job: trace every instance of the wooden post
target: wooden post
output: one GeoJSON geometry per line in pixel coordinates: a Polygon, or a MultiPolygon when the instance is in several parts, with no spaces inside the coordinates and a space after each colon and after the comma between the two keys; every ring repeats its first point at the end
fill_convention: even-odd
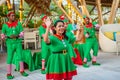
{"type": "Polygon", "coordinates": [[[12,8],[10,1],[10,0],[5,1],[7,2],[8,10],[11,10],[12,8]]]}
{"type": "Polygon", "coordinates": [[[71,18],[61,6],[61,3],[60,5],[61,1],[59,4],[56,0],[53,0],[62,11],[70,21],[71,22],[73,22],[72,18],[71,18]]]}
{"type": "MultiPolygon", "coordinates": [[[[111,12],[109,11],[106,12],[101,15],[103,16],[107,14],[111,12]]],[[[98,18],[97,16],[96,19],[95,17],[93,21],[97,20],[98,18]]]]}
{"type": "Polygon", "coordinates": [[[101,0],[96,0],[96,2],[97,6],[96,4],[98,11],[98,17],[99,19],[98,20],[100,25],[103,25],[104,24],[102,14],[101,4],[101,0]]]}
{"type": "Polygon", "coordinates": [[[72,16],[71,5],[72,4],[68,3],[68,13],[71,18],[72,16]]]}
{"type": "Polygon", "coordinates": [[[83,15],[85,15],[89,17],[90,16],[88,10],[87,11],[87,6],[85,0],[79,0],[79,1],[81,4],[82,9],[83,13],[83,15]]]}
{"type": "Polygon", "coordinates": [[[120,0],[113,0],[112,6],[110,14],[108,23],[111,24],[114,22],[114,19],[116,15],[117,10],[120,0]]]}
{"type": "Polygon", "coordinates": [[[13,7],[12,5],[14,13],[15,13],[15,1],[13,0],[13,7]]]}
{"type": "Polygon", "coordinates": [[[23,26],[26,26],[29,21],[30,16],[34,10],[35,6],[36,3],[34,2],[30,11],[29,12],[27,17],[25,21],[24,22],[23,26]]]}
{"type": "Polygon", "coordinates": [[[20,0],[20,8],[19,6],[20,14],[20,22],[22,22],[22,17],[23,19],[22,15],[23,17],[23,0],[20,0]]]}
{"type": "Polygon", "coordinates": [[[68,2],[68,4],[69,2],[76,13],[77,15],[78,13],[79,17],[82,17],[82,15],[79,10],[71,1],[72,0],[67,0],[68,2]]]}
{"type": "Polygon", "coordinates": [[[93,7],[89,12],[90,15],[92,13],[96,6],[94,5],[93,7]]]}

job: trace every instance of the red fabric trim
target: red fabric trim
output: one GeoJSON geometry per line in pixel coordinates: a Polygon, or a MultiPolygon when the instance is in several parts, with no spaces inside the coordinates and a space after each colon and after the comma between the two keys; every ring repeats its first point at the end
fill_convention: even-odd
{"type": "Polygon", "coordinates": [[[12,14],[16,14],[13,12],[9,12],[7,15],[8,17],[12,14]]]}
{"type": "Polygon", "coordinates": [[[7,22],[5,23],[9,26],[7,27],[16,27],[18,23],[18,21],[15,21],[11,23],[7,22]]]}
{"type": "Polygon", "coordinates": [[[92,28],[93,27],[92,23],[90,23],[85,26],[88,28],[92,28]]]}
{"type": "Polygon", "coordinates": [[[82,65],[82,61],[79,51],[75,48],[74,50],[76,54],[76,58],[72,58],[73,63],[78,65],[82,65]]]}
{"type": "Polygon", "coordinates": [[[43,24],[41,25],[45,28],[47,28],[46,24],[43,24]]]}
{"type": "Polygon", "coordinates": [[[54,36],[61,40],[65,37],[60,35],[55,34],[54,36]]]}
{"type": "Polygon", "coordinates": [[[63,79],[70,78],[75,75],[77,75],[77,71],[76,70],[74,71],[62,73],[54,73],[46,74],[46,79],[63,79]]]}
{"type": "Polygon", "coordinates": [[[64,20],[65,18],[64,14],[63,16],[62,14],[59,18],[61,19],[59,20],[64,20]]]}
{"type": "Polygon", "coordinates": [[[47,16],[45,16],[41,19],[43,20],[47,18],[47,16]]]}

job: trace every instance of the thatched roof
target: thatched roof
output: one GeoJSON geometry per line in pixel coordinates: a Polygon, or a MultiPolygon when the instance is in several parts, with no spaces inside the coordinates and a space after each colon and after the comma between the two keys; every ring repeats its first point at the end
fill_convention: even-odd
{"type": "MultiPolygon", "coordinates": [[[[107,7],[111,7],[112,5],[113,0],[101,0],[101,6],[107,7]]],[[[86,4],[92,5],[96,5],[96,0],[85,0],[86,2],[86,4]]],[[[119,2],[119,6],[120,8],[120,4],[119,2]]]]}
{"type": "MultiPolygon", "coordinates": [[[[35,2],[35,6],[37,9],[37,11],[42,12],[46,14],[46,13],[49,14],[50,14],[49,9],[50,4],[51,0],[25,0],[30,6],[34,4],[35,2]]],[[[106,7],[111,7],[112,5],[113,0],[101,0],[101,6],[106,7]]],[[[96,5],[96,0],[85,0],[87,5],[96,5]]],[[[79,0],[74,0],[76,1],[80,4],[79,0]]],[[[120,4],[119,2],[119,6],[120,8],[120,4]]]]}
{"type": "Polygon", "coordinates": [[[34,6],[37,10],[38,13],[41,13],[42,11],[42,13],[50,15],[49,7],[50,5],[51,0],[25,0],[29,5],[30,7],[34,6]]]}

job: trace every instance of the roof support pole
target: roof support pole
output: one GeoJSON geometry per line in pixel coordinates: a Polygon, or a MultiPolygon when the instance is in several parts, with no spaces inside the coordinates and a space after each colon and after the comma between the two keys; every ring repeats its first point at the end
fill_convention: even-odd
{"type": "Polygon", "coordinates": [[[116,15],[117,10],[120,0],[113,0],[112,6],[110,14],[108,23],[111,24],[113,23],[116,15]]]}
{"type": "Polygon", "coordinates": [[[87,6],[85,0],[79,0],[79,1],[81,4],[83,15],[85,15],[89,17],[90,15],[87,9],[87,6]]]}
{"type": "Polygon", "coordinates": [[[103,25],[104,24],[102,14],[101,4],[101,0],[96,0],[96,2],[97,6],[96,4],[98,11],[98,20],[100,25],[103,25]]]}

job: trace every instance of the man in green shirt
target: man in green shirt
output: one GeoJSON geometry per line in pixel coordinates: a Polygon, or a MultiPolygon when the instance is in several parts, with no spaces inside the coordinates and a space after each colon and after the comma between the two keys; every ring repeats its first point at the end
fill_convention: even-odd
{"type": "Polygon", "coordinates": [[[84,29],[84,33],[86,40],[84,50],[84,54],[83,67],[89,67],[89,65],[87,65],[87,57],[90,53],[91,48],[93,50],[93,54],[92,63],[94,65],[100,65],[100,64],[96,62],[96,58],[98,54],[99,47],[97,38],[96,37],[96,29],[98,29],[98,26],[97,26],[90,22],[90,18],[85,16],[84,17],[84,25],[85,23],[84,29]]]}
{"type": "Polygon", "coordinates": [[[21,41],[20,37],[23,37],[23,29],[21,23],[19,21],[15,20],[15,13],[13,12],[9,12],[7,16],[8,18],[8,23],[7,21],[4,25],[3,23],[2,30],[2,34],[1,35],[2,39],[5,39],[7,47],[7,79],[12,79],[15,77],[11,74],[12,70],[12,62],[14,54],[14,53],[18,54],[20,61],[20,72],[22,76],[28,76],[28,74],[24,72],[24,65],[22,59],[22,39],[21,41]]]}

